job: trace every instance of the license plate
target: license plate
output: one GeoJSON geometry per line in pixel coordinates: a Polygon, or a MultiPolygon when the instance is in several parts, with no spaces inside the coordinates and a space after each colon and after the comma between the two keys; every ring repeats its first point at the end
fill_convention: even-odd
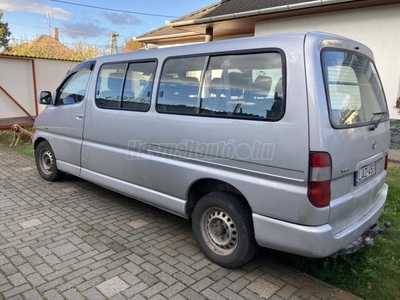
{"type": "Polygon", "coordinates": [[[359,170],[355,172],[355,185],[357,185],[363,182],[369,178],[375,175],[376,171],[376,162],[372,163],[359,169],[359,170]]]}

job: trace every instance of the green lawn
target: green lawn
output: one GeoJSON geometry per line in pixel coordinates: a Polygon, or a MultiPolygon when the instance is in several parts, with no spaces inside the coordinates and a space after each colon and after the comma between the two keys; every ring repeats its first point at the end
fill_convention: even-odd
{"type": "Polygon", "coordinates": [[[321,280],[366,299],[381,300],[391,300],[400,299],[400,230],[398,226],[400,219],[400,164],[390,163],[389,166],[387,182],[389,186],[389,192],[384,213],[380,219],[382,227],[384,221],[389,221],[393,224],[388,234],[378,236],[373,247],[365,247],[355,253],[335,258],[313,259],[284,253],[275,251],[269,251],[269,255],[281,262],[289,265],[321,280]]]}
{"type": "MultiPolygon", "coordinates": [[[[23,153],[23,154],[33,156],[34,153],[33,150],[32,144],[29,144],[22,141],[21,140],[15,148],[18,152],[23,153]]],[[[11,142],[13,139],[13,133],[10,131],[1,131],[0,134],[0,143],[4,144],[8,146],[11,142]]],[[[28,130],[31,128],[25,128],[28,130]]]]}
{"type": "MultiPolygon", "coordinates": [[[[366,299],[385,300],[400,299],[400,230],[398,226],[400,219],[400,164],[390,163],[389,168],[387,182],[390,188],[384,213],[381,217],[381,221],[390,221],[392,224],[389,234],[380,236],[373,247],[365,247],[356,253],[336,258],[312,259],[270,250],[263,249],[267,254],[275,259],[342,289],[366,299]]],[[[23,154],[33,156],[32,145],[21,142],[14,148],[23,154]]],[[[11,144],[12,136],[11,132],[3,132],[0,136],[0,142],[7,145],[11,144]]]]}

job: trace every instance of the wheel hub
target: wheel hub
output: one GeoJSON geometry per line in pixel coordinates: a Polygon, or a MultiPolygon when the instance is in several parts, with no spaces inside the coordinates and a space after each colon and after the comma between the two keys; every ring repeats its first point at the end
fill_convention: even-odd
{"type": "Polygon", "coordinates": [[[216,224],[214,233],[218,236],[222,236],[226,234],[227,231],[225,227],[221,224],[217,225],[219,224],[216,224]]]}
{"type": "Polygon", "coordinates": [[[51,173],[54,167],[54,160],[53,156],[51,152],[47,150],[46,150],[41,153],[41,162],[42,170],[47,174],[51,173]]]}
{"type": "Polygon", "coordinates": [[[231,217],[224,211],[218,208],[210,208],[203,214],[202,221],[202,233],[204,237],[206,242],[213,251],[218,254],[223,255],[228,255],[232,253],[237,248],[238,238],[236,226],[231,217]]]}

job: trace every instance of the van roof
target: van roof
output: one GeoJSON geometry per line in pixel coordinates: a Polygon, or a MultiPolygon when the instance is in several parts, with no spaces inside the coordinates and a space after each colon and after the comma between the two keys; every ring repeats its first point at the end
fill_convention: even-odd
{"type": "MultiPolygon", "coordinates": [[[[312,31],[310,32],[282,33],[278,34],[273,34],[261,36],[231,39],[227,40],[200,43],[196,44],[169,47],[132,52],[109,55],[99,57],[92,59],[101,63],[109,61],[114,61],[134,59],[144,59],[152,57],[164,56],[162,57],[175,56],[193,54],[199,54],[211,52],[225,52],[228,47],[229,51],[264,48],[266,47],[265,40],[273,40],[275,44],[279,44],[279,40],[285,40],[290,39],[303,41],[306,36],[313,36],[315,40],[320,41],[327,39],[337,39],[350,41],[350,39],[342,36],[321,32],[312,31]]],[[[361,44],[364,48],[368,48],[361,44]]]]}

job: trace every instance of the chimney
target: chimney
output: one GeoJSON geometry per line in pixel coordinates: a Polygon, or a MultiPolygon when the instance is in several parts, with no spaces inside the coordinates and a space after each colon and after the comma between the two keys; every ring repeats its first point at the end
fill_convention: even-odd
{"type": "Polygon", "coordinates": [[[55,38],[58,42],[59,40],[59,28],[55,27],[54,30],[54,40],[55,38]]]}

